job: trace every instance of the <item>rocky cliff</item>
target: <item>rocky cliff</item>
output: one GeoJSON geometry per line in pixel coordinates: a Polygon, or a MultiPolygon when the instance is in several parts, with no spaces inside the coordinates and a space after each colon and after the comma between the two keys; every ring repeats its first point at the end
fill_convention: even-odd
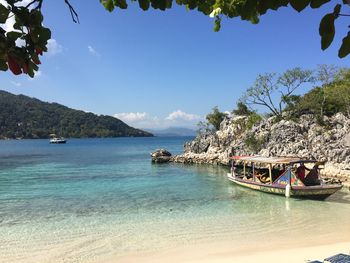
{"type": "Polygon", "coordinates": [[[200,134],[192,141],[185,144],[184,154],[172,157],[172,162],[191,163],[229,164],[229,154],[240,155],[287,156],[295,156],[327,161],[323,174],[329,177],[335,177],[345,182],[350,182],[350,119],[342,114],[338,113],[332,117],[324,117],[322,124],[311,115],[304,115],[296,120],[277,120],[273,117],[261,121],[249,128],[248,117],[240,116],[227,117],[221,124],[220,130],[214,133],[200,134]]]}

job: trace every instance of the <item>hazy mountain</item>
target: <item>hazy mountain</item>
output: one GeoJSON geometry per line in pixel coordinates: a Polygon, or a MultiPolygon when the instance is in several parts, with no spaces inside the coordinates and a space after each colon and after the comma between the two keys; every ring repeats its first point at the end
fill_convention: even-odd
{"type": "Polygon", "coordinates": [[[66,137],[134,137],[153,136],[151,133],[131,127],[120,120],[111,116],[99,115],[69,108],[60,104],[44,102],[37,99],[22,95],[15,95],[5,91],[0,91],[0,139],[11,138],[48,138],[50,134],[54,133],[66,137]]]}
{"type": "Polygon", "coordinates": [[[196,136],[196,130],[182,127],[168,127],[170,128],[162,129],[158,129],[160,130],[154,129],[147,129],[147,130],[156,136],[163,137],[182,136],[196,136]]]}

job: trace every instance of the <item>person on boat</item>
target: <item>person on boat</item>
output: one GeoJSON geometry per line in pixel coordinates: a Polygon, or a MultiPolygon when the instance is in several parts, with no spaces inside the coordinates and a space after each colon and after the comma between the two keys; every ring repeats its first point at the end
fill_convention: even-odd
{"type": "Polygon", "coordinates": [[[296,174],[297,178],[303,181],[305,179],[306,171],[306,170],[310,171],[310,169],[306,168],[304,164],[305,163],[300,163],[300,165],[296,170],[296,174]]]}
{"type": "Polygon", "coordinates": [[[316,163],[309,173],[306,176],[303,181],[303,182],[306,186],[319,185],[321,184],[321,182],[319,178],[319,165],[320,164],[316,163]]]}

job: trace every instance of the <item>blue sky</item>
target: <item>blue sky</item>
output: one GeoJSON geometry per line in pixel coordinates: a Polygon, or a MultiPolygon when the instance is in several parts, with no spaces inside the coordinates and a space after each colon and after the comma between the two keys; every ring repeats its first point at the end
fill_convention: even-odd
{"type": "Polygon", "coordinates": [[[169,126],[194,126],[200,120],[216,105],[223,111],[232,110],[245,89],[250,87],[258,73],[273,72],[282,72],[287,69],[298,66],[313,69],[319,64],[334,64],[340,66],[349,66],[349,58],[341,59],[337,58],[337,50],[346,32],[349,21],[345,17],[337,22],[337,32],[335,41],[327,51],[321,51],[318,30],[319,22],[324,14],[333,9],[334,1],[317,10],[308,9],[300,14],[289,8],[282,8],[277,13],[273,11],[262,17],[258,26],[236,19],[223,19],[221,32],[217,33],[213,32],[213,20],[196,11],[188,11],[183,7],[178,6],[165,12],[155,10],[143,11],[139,9],[137,3],[131,3],[128,10],[116,10],[109,14],[98,1],[83,1],[71,0],[80,16],[80,24],[73,24],[68,10],[63,1],[44,1],[45,25],[52,29],[52,38],[49,53],[43,57],[39,75],[32,80],[25,76],[13,76],[10,72],[0,73],[0,88],[16,94],[20,93],[38,98],[45,101],[61,103],[70,107],[100,114],[116,115],[131,125],[143,128],[163,128],[169,126]]]}

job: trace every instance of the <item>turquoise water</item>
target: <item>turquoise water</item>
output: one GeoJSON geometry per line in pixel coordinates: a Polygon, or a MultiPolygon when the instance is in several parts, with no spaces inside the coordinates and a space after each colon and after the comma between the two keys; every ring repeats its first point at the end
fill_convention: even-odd
{"type": "Polygon", "coordinates": [[[339,193],[324,202],[302,200],[287,200],[282,197],[256,192],[233,185],[226,180],[226,168],[201,165],[188,166],[177,164],[151,165],[149,153],[157,148],[165,148],[174,153],[180,153],[184,142],[191,138],[116,138],[114,139],[72,139],[65,145],[50,145],[47,140],[0,141],[0,262],[98,262],[106,258],[148,251],[155,251],[174,247],[221,241],[230,242],[234,245],[256,245],[267,240],[272,243],[287,245],[300,237],[305,241],[322,240],[334,240],[345,241],[350,232],[350,196],[346,193],[339,193]]]}

